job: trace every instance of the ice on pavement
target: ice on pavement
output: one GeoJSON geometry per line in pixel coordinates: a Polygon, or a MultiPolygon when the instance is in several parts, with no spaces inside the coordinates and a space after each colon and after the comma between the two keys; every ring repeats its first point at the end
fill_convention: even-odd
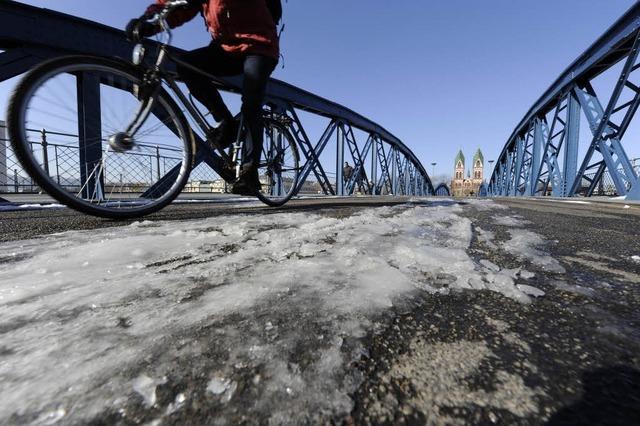
{"type": "Polygon", "coordinates": [[[565,270],[556,259],[545,253],[543,249],[545,242],[541,236],[529,230],[521,229],[523,227],[531,223],[518,217],[512,216],[494,216],[493,221],[498,225],[508,227],[508,232],[511,236],[511,239],[500,244],[504,250],[517,257],[525,259],[549,272],[564,273],[565,270]]]}
{"type": "Polygon", "coordinates": [[[499,225],[513,227],[521,227],[529,223],[529,222],[521,219],[521,218],[509,216],[497,216],[494,218],[494,222],[499,225]]]}
{"type": "Polygon", "coordinates": [[[510,229],[511,239],[502,244],[504,250],[521,258],[529,260],[534,264],[541,267],[545,270],[551,272],[562,273],[566,272],[559,262],[559,261],[544,252],[541,248],[545,243],[541,236],[531,231],[522,229],[510,229]]]}
{"type": "MultiPolygon", "coordinates": [[[[348,394],[357,388],[359,377],[347,373],[349,364],[365,352],[358,342],[376,327],[376,319],[387,308],[400,304],[421,292],[447,294],[452,291],[489,289],[526,304],[540,294],[534,287],[517,285],[522,270],[504,270],[490,261],[478,262],[467,254],[472,238],[471,220],[460,216],[462,208],[454,203],[436,203],[361,210],[348,217],[301,213],[217,217],[213,219],[176,222],[139,222],[124,228],[66,233],[0,245],[0,394],[0,424],[12,420],[31,422],[43,416],[65,417],[65,421],[82,421],[105,412],[117,412],[135,397],[148,406],[158,404],[156,388],[171,384],[176,360],[187,359],[207,365],[206,377],[194,388],[180,389],[163,409],[166,414],[178,410],[195,394],[207,394],[231,405],[242,389],[238,387],[238,371],[251,371],[250,385],[263,390],[251,409],[262,415],[271,415],[271,423],[283,423],[292,418],[313,419],[313,413],[349,413],[353,406],[348,394]],[[195,330],[207,330],[223,355],[218,358],[202,355],[213,349],[196,343],[195,330]],[[302,352],[308,359],[298,360],[302,352]]],[[[505,247],[536,259],[543,257],[540,236],[518,228],[505,247]]],[[[490,200],[478,205],[490,209],[490,200]]]]}
{"type": "Polygon", "coordinates": [[[15,204],[9,203],[5,204],[1,203],[0,206],[0,212],[5,212],[25,210],[30,210],[53,209],[61,209],[66,207],[60,204],[15,204]]]}
{"type": "Polygon", "coordinates": [[[155,406],[157,397],[156,394],[157,385],[161,385],[166,383],[166,378],[158,380],[150,378],[146,375],[142,375],[134,380],[133,385],[133,390],[143,397],[144,401],[147,406],[155,406]]]}
{"type": "Polygon", "coordinates": [[[493,232],[484,230],[482,228],[478,227],[476,229],[478,240],[491,249],[496,250],[498,249],[497,245],[494,244],[493,241],[495,239],[495,235],[493,232]]]}

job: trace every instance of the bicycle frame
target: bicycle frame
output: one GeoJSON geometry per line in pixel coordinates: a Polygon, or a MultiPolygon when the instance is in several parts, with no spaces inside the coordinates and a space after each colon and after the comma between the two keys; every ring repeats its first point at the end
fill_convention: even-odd
{"type": "MultiPolygon", "coordinates": [[[[139,43],[134,50],[134,56],[138,56],[134,61],[145,70],[144,84],[151,86],[150,95],[143,99],[134,117],[124,133],[124,137],[128,138],[133,141],[136,134],[150,114],[157,99],[158,94],[162,86],[162,81],[166,83],[183,108],[187,110],[190,117],[198,126],[206,137],[213,129],[202,114],[179,87],[175,76],[171,73],[163,70],[163,66],[167,58],[176,63],[210,79],[215,81],[215,77],[171,55],[169,51],[173,37],[172,32],[166,20],[169,13],[174,9],[188,4],[185,0],[178,0],[172,2],[168,2],[162,12],[156,15],[155,19],[162,29],[162,33],[167,35],[167,41],[159,43],[159,49],[158,56],[154,65],[149,67],[145,65],[140,53],[145,51],[139,43]]],[[[217,150],[225,162],[233,164],[235,168],[236,179],[240,177],[244,160],[245,143],[242,137],[244,123],[241,115],[238,135],[232,146],[232,154],[231,158],[222,148],[217,150]]]]}

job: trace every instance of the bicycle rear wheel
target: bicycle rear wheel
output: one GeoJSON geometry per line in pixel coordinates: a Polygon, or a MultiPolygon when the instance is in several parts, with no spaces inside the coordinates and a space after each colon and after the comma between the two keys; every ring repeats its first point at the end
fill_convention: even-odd
{"type": "Polygon", "coordinates": [[[59,201],[84,213],[102,217],[119,219],[138,217],[154,212],[167,205],[179,194],[186,183],[193,164],[193,138],[183,114],[169,95],[162,89],[148,118],[135,136],[135,144],[132,149],[124,152],[115,152],[109,147],[108,138],[126,130],[141,104],[138,94],[142,78],[140,71],[129,64],[96,57],[73,56],[53,59],[30,71],[19,84],[11,98],[8,115],[8,129],[14,152],[26,170],[41,188],[59,201]]]}
{"type": "Polygon", "coordinates": [[[261,189],[257,195],[260,200],[266,204],[273,207],[282,206],[296,194],[299,175],[299,156],[295,140],[284,124],[272,118],[267,117],[264,121],[264,140],[262,153],[258,168],[259,177],[261,184],[261,189]]]}

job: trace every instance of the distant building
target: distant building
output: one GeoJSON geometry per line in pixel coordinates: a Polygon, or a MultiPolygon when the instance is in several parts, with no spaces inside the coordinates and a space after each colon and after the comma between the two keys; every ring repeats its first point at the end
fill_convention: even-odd
{"type": "Polygon", "coordinates": [[[182,192],[197,193],[217,193],[221,194],[227,192],[227,185],[223,179],[219,179],[214,181],[191,181],[186,184],[182,192]]]}
{"type": "Polygon", "coordinates": [[[466,169],[465,158],[461,149],[455,158],[454,167],[454,176],[451,183],[451,191],[453,196],[460,197],[474,196],[477,195],[480,187],[484,181],[484,158],[480,149],[478,149],[473,158],[472,168],[473,174],[466,169]]]}

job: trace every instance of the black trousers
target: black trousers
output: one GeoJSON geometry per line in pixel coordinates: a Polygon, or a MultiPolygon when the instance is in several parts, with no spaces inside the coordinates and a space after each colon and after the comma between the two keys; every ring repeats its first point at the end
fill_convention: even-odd
{"type": "MultiPolygon", "coordinates": [[[[192,66],[214,76],[225,76],[244,75],[242,94],[242,112],[245,124],[250,132],[253,149],[254,160],[258,161],[263,142],[262,106],[264,100],[266,88],[269,78],[277,63],[276,59],[260,55],[236,55],[227,53],[214,41],[209,46],[191,51],[183,55],[182,60],[192,66]]],[[[234,118],[212,81],[206,77],[184,66],[178,65],[178,72],[181,78],[186,84],[193,96],[209,110],[216,121],[234,118]]]]}

